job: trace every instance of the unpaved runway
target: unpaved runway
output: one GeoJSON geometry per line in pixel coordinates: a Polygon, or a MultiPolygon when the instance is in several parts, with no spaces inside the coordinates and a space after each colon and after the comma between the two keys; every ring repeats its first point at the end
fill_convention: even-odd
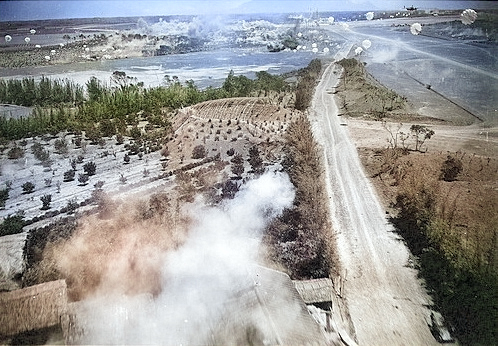
{"type": "Polygon", "coordinates": [[[373,188],[364,173],[355,148],[341,117],[337,117],[337,109],[332,95],[326,91],[336,84],[340,73],[339,67],[332,64],[326,70],[315,92],[310,118],[316,138],[323,147],[327,182],[333,227],[337,235],[338,250],[342,268],[342,275],[345,280],[343,291],[355,329],[358,345],[438,345],[427,325],[430,313],[425,306],[430,304],[430,299],[416,277],[416,272],[407,266],[409,252],[388,223],[373,188]]]}

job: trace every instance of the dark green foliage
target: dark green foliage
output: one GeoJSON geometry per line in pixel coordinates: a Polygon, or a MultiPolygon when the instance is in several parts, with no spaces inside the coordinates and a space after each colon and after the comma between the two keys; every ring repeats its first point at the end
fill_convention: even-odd
{"type": "Polygon", "coordinates": [[[64,172],[63,176],[63,180],[64,182],[73,181],[75,177],[75,170],[72,169],[65,172],[64,172]]]}
{"type": "Polygon", "coordinates": [[[86,174],[79,174],[78,179],[78,181],[82,186],[86,185],[89,179],[89,176],[86,174]]]}
{"type": "Polygon", "coordinates": [[[6,202],[9,197],[9,188],[5,188],[5,189],[0,190],[0,208],[4,208],[6,202]]]}
{"type": "Polygon", "coordinates": [[[10,159],[16,159],[24,157],[25,153],[24,149],[21,148],[17,146],[12,147],[7,153],[7,157],[10,159]]]}
{"type": "Polygon", "coordinates": [[[66,139],[56,139],[54,143],[54,147],[56,151],[60,154],[66,154],[68,153],[68,149],[67,142],[64,140],[66,139]]]}
{"type": "Polygon", "coordinates": [[[498,341],[498,275],[491,261],[463,257],[459,242],[452,244],[451,231],[448,223],[438,211],[436,200],[438,192],[434,186],[424,181],[419,185],[410,184],[410,188],[398,194],[395,205],[398,210],[398,215],[391,220],[398,231],[403,237],[412,253],[419,258],[420,270],[420,275],[424,278],[436,306],[441,312],[450,325],[455,328],[454,334],[463,345],[496,345],[498,341]]]}
{"type": "Polygon", "coordinates": [[[50,155],[47,149],[46,151],[41,144],[37,142],[34,142],[31,148],[32,153],[33,153],[35,158],[38,160],[43,163],[47,163],[49,160],[50,155]]]}
{"type": "Polygon", "coordinates": [[[25,224],[24,218],[24,214],[22,213],[18,213],[14,215],[8,215],[3,221],[0,225],[0,236],[15,234],[22,232],[22,229],[25,224]]]}
{"type": "Polygon", "coordinates": [[[125,164],[129,164],[130,160],[130,158],[128,154],[125,154],[124,157],[124,162],[125,164]]]}
{"type": "Polygon", "coordinates": [[[20,80],[13,79],[9,80],[0,80],[0,103],[4,103],[20,105],[29,107],[37,105],[40,106],[54,106],[63,103],[74,105],[83,102],[83,89],[78,85],[68,80],[52,80],[43,76],[40,81],[36,82],[33,77],[27,77],[20,80]]]}
{"type": "Polygon", "coordinates": [[[249,157],[248,161],[251,166],[252,170],[257,174],[261,174],[263,171],[263,161],[260,156],[259,148],[255,145],[249,149],[249,157]]]}
{"type": "Polygon", "coordinates": [[[46,210],[50,209],[50,204],[52,200],[52,195],[48,194],[41,196],[40,199],[42,202],[42,206],[41,210],[46,210]]]}
{"type": "Polygon", "coordinates": [[[329,275],[332,264],[332,255],[328,238],[329,227],[327,198],[325,194],[323,171],[317,146],[312,134],[308,119],[301,118],[289,126],[286,138],[285,160],[282,164],[296,189],[296,195],[293,207],[284,211],[283,215],[273,220],[265,232],[265,241],[268,245],[275,260],[284,265],[289,271],[292,278],[297,279],[305,279],[325,277],[329,275]]]}
{"type": "Polygon", "coordinates": [[[31,182],[25,182],[22,186],[23,193],[25,194],[29,194],[33,192],[35,188],[35,185],[31,182]]]}
{"type": "MultiPolygon", "coordinates": [[[[138,124],[138,113],[148,114],[147,119],[154,125],[169,129],[171,125],[168,119],[158,114],[164,109],[173,110],[208,100],[238,96],[250,96],[254,91],[263,90],[267,92],[271,90],[279,92],[288,88],[281,76],[273,76],[266,72],[258,72],[256,81],[243,76],[234,76],[232,71],[221,88],[209,87],[200,91],[191,79],[184,84],[174,79],[166,86],[146,88],[140,83],[133,84],[134,80],[127,78],[123,79],[120,74],[116,75],[119,87],[112,88],[93,77],[86,83],[88,99],[84,101],[82,88],[75,87],[69,82],[52,81],[44,77],[35,87],[35,98],[32,102],[36,106],[30,117],[16,119],[0,117],[0,136],[9,139],[17,139],[49,133],[57,133],[63,130],[76,131],[86,130],[88,136],[95,145],[102,136],[110,137],[118,133],[124,134],[127,126],[138,124]],[[69,109],[71,105],[76,105],[77,109],[69,109]]],[[[4,88],[0,84],[0,94],[18,95],[22,88],[29,90],[33,89],[31,80],[24,82],[13,80],[8,82],[0,81],[4,88]]],[[[31,100],[32,96],[23,96],[31,100]]],[[[27,95],[33,95],[29,91],[27,95]]]]}
{"type": "Polygon", "coordinates": [[[92,161],[90,162],[88,162],[83,165],[83,169],[86,175],[87,174],[89,176],[95,175],[96,169],[96,164],[92,161]]]}
{"type": "Polygon", "coordinates": [[[461,160],[460,160],[449,155],[448,155],[446,160],[443,163],[441,169],[440,179],[448,182],[455,181],[458,175],[462,171],[463,167],[461,160]]]}
{"type": "Polygon", "coordinates": [[[238,192],[240,187],[238,183],[234,181],[230,180],[228,180],[223,184],[221,194],[223,199],[232,199],[234,198],[236,193],[238,192]]]}
{"type": "Polygon", "coordinates": [[[205,147],[202,145],[197,145],[197,146],[193,148],[192,154],[192,158],[195,159],[202,159],[207,156],[206,155],[207,153],[205,147]]]}

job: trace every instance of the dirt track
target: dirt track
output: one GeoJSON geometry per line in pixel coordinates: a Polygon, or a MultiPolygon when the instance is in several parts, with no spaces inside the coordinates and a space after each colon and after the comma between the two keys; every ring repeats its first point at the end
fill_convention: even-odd
{"type": "Polygon", "coordinates": [[[355,329],[358,345],[438,345],[426,324],[430,319],[430,312],[426,306],[432,303],[416,276],[417,272],[409,267],[409,252],[387,221],[372,186],[364,174],[357,152],[342,118],[337,116],[337,108],[332,95],[326,90],[336,85],[341,71],[339,66],[331,64],[326,70],[316,89],[310,116],[316,138],[323,148],[327,183],[333,227],[336,233],[338,252],[341,263],[344,282],[342,290],[355,329]]]}

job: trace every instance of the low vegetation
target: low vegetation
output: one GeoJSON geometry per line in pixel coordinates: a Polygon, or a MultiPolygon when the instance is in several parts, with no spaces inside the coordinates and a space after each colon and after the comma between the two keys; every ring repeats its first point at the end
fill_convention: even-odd
{"type": "Polygon", "coordinates": [[[394,91],[385,87],[378,82],[367,72],[363,63],[357,59],[353,58],[348,58],[340,61],[337,63],[345,69],[336,91],[338,91],[340,111],[346,115],[355,117],[362,116],[379,120],[387,116],[402,113],[405,109],[407,101],[405,97],[398,94],[394,91]]]}
{"type": "Polygon", "coordinates": [[[461,153],[426,153],[390,148],[376,151],[375,159],[365,163],[370,173],[378,179],[384,193],[391,200],[395,213],[391,220],[405,240],[411,251],[418,259],[417,264],[438,309],[443,313],[460,342],[465,345],[494,345],[498,343],[498,215],[498,196],[496,183],[498,179],[498,163],[496,159],[461,153]]]}
{"type": "Polygon", "coordinates": [[[296,189],[296,195],[293,207],[287,210],[268,227],[265,239],[270,248],[273,259],[285,266],[293,279],[305,279],[327,277],[333,272],[333,267],[336,262],[334,257],[331,227],[329,220],[323,167],[317,145],[312,133],[309,121],[303,117],[290,125],[286,135],[285,156],[283,165],[296,189]]]}

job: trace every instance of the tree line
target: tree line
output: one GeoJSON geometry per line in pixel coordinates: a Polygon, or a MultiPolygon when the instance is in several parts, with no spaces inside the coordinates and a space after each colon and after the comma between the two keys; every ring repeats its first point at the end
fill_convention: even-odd
{"type": "Polygon", "coordinates": [[[45,107],[58,105],[62,103],[73,105],[81,104],[84,100],[84,91],[83,87],[69,80],[52,79],[43,76],[38,82],[32,77],[28,77],[21,79],[0,79],[0,102],[3,103],[13,104],[22,106],[31,107],[36,105],[45,107]]]}
{"type": "Polygon", "coordinates": [[[192,80],[182,83],[174,76],[172,80],[166,76],[166,85],[157,87],[144,88],[143,83],[137,83],[123,72],[115,71],[112,76],[112,84],[107,84],[93,77],[85,84],[86,95],[83,88],[68,81],[51,80],[44,77],[38,82],[31,78],[20,80],[0,80],[0,101],[25,106],[35,106],[31,116],[16,118],[0,117],[0,137],[13,140],[49,133],[56,133],[63,130],[97,132],[105,136],[111,136],[115,134],[123,134],[128,125],[134,125],[138,123],[137,113],[143,112],[152,124],[165,127],[169,126],[169,119],[163,115],[165,108],[168,112],[204,101],[223,98],[250,96],[261,91],[267,92],[272,91],[281,92],[289,89],[283,78],[263,71],[256,74],[256,79],[252,80],[244,76],[237,76],[231,71],[222,86],[217,88],[211,87],[199,89],[192,80]]]}

